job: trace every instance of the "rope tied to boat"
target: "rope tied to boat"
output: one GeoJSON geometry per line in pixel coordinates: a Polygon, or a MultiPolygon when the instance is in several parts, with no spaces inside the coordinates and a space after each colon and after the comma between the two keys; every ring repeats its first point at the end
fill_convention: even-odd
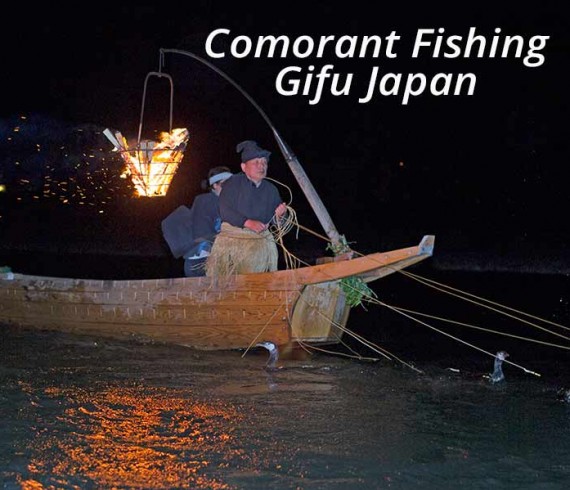
{"type": "MultiPolygon", "coordinates": [[[[494,358],[496,354],[487,351],[415,318],[412,314],[445,321],[519,339],[565,349],[570,349],[570,347],[563,346],[474,326],[439,317],[391,306],[379,300],[374,292],[368,288],[362,288],[360,282],[343,281],[342,288],[348,296],[352,290],[353,295],[359,299],[350,306],[363,305],[362,302],[383,306],[393,311],[425,326],[437,332],[494,358]]],[[[300,229],[327,242],[327,248],[334,251],[334,244],[331,239],[315,231],[300,224],[293,209],[290,205],[292,201],[292,193],[290,188],[284,184],[274,179],[269,179],[288,189],[290,197],[286,215],[280,220],[275,220],[276,224],[272,229],[272,233],[283,252],[287,268],[296,268],[302,265],[310,265],[297,257],[286,248],[283,242],[283,237],[293,229],[297,228],[297,238],[300,229]]],[[[462,297],[459,293],[520,314],[547,323],[569,330],[569,328],[506,306],[436,282],[397,268],[393,268],[393,272],[398,272],[423,284],[492,310],[560,337],[570,340],[570,338],[556,333],[514,315],[503,312],[498,308],[490,307],[472,299],[462,297]],[[451,291],[444,291],[445,286],[451,291]]],[[[329,321],[340,329],[377,353],[390,358],[382,348],[371,343],[329,318],[329,321]]],[[[522,370],[526,373],[538,376],[542,375],[506,359],[507,363],[522,370]]],[[[351,251],[355,256],[365,257],[366,255],[351,249],[351,251]]],[[[418,370],[392,355],[392,359],[396,359],[414,370],[418,370]]],[[[310,305],[321,315],[323,315],[316,306],[310,305]]]]}
{"type": "MultiPolygon", "coordinates": [[[[569,328],[550,321],[483,298],[468,293],[419,276],[403,270],[394,268],[394,272],[399,272],[408,277],[414,278],[423,284],[439,289],[431,283],[448,288],[456,293],[443,291],[505,315],[511,318],[533,326],[547,332],[569,340],[566,336],[551,331],[534,323],[511,314],[503,312],[498,308],[489,307],[479,302],[462,297],[458,293],[487,302],[501,308],[518,313],[521,315],[548,323],[564,329],[569,328]]],[[[418,319],[411,315],[430,317],[429,315],[391,306],[377,299],[376,294],[370,294],[348,283],[343,284],[343,288],[354,288],[354,293],[361,296],[362,300],[368,303],[383,306],[454,340],[486,354],[494,358],[497,354],[489,352],[418,319]]],[[[531,342],[563,349],[570,349],[570,347],[506,333],[469,325],[451,320],[438,317],[432,318],[486,331],[531,342]]],[[[303,230],[331,244],[331,240],[315,231],[297,223],[298,230],[303,230]]],[[[540,374],[523,366],[505,359],[505,362],[522,370],[526,373],[540,377],[540,374]]],[[[353,251],[356,256],[365,257],[361,252],[353,251]]],[[[298,264],[309,265],[297,258],[298,264]]],[[[363,345],[368,346],[364,340],[363,345]]]]}

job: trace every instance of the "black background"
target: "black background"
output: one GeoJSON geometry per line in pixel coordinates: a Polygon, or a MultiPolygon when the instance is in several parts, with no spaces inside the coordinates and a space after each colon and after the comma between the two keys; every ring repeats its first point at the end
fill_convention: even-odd
{"type": "MultiPolygon", "coordinates": [[[[256,3],[187,2],[180,4],[124,6],[117,3],[99,2],[77,8],[12,4],[5,10],[0,49],[3,71],[0,110],[2,136],[0,176],[8,190],[0,195],[0,229],[4,259],[15,261],[18,252],[29,251],[169,257],[159,230],[160,219],[181,203],[190,203],[209,167],[225,164],[239,171],[235,144],[245,139],[254,139],[273,152],[269,175],[292,187],[293,203],[303,226],[322,232],[278,150],[269,127],[248,101],[233,87],[213,71],[184,56],[168,54],[164,70],[174,76],[174,126],[188,127],[191,138],[181,167],[166,198],[138,199],[118,194],[102,208],[95,193],[87,205],[40,197],[34,185],[21,186],[19,170],[30,180],[35,171],[23,156],[39,137],[54,147],[77,127],[115,128],[132,138],[138,131],[143,83],[147,73],[158,69],[160,48],[188,50],[210,61],[240,84],[263,109],[300,160],[339,229],[359,252],[414,245],[425,234],[437,235],[433,266],[450,269],[568,273],[568,97],[567,93],[568,17],[564,2],[544,2],[525,9],[515,2],[473,3],[451,8],[443,4],[388,6],[384,4],[311,2],[256,3]],[[397,59],[326,59],[208,58],[203,48],[209,32],[220,27],[231,29],[231,37],[262,35],[387,35],[394,29],[401,37],[397,59]],[[442,28],[448,33],[466,36],[470,26],[490,38],[498,26],[504,35],[549,35],[543,66],[529,69],[519,58],[411,59],[410,48],[418,28],[442,28]],[[476,73],[475,95],[436,97],[425,93],[402,106],[400,97],[376,97],[368,104],[360,104],[373,65],[383,73],[476,73]],[[309,105],[309,97],[279,95],[274,87],[277,74],[288,65],[320,65],[333,64],[337,73],[355,73],[351,95],[342,98],[325,94],[317,105],[309,105]],[[20,123],[19,144],[7,140],[20,123]],[[17,171],[12,162],[23,160],[17,171]]],[[[147,97],[144,131],[164,130],[168,115],[167,85],[153,78],[147,97]]],[[[324,252],[324,242],[302,234],[299,241],[289,236],[290,247],[303,257],[324,252]]],[[[111,147],[104,137],[84,142],[107,152],[111,147]]],[[[39,157],[34,163],[38,175],[37,188],[48,163],[39,157]]],[[[34,264],[44,272],[49,268],[46,261],[34,264]]],[[[66,180],[65,169],[60,169],[59,180],[66,180]]],[[[81,142],[72,138],[76,154],[81,142]]]]}

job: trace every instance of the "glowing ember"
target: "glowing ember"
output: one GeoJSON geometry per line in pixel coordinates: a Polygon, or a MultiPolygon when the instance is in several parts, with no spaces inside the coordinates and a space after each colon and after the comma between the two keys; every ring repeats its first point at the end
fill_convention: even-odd
{"type": "Polygon", "coordinates": [[[145,196],[149,197],[166,195],[171,182],[183,157],[189,135],[187,128],[176,128],[169,133],[163,131],[160,135],[160,142],[148,140],[142,140],[135,148],[129,148],[127,141],[120,132],[113,133],[108,129],[103,132],[115,146],[115,150],[120,152],[122,157],[126,164],[122,177],[130,176],[138,196],[145,196]]]}

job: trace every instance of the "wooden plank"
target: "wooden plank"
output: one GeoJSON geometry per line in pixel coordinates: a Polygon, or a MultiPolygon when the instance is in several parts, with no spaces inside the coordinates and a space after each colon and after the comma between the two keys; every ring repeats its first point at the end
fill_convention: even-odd
{"type": "Polygon", "coordinates": [[[314,284],[322,282],[326,282],[372,271],[411,257],[417,255],[418,246],[389,252],[372,254],[362,257],[346,261],[332,262],[314,266],[309,268],[299,269],[290,272],[295,274],[296,280],[304,284],[314,284]]]}
{"type": "Polygon", "coordinates": [[[165,325],[206,326],[214,324],[237,325],[244,323],[256,325],[263,325],[269,322],[277,323],[281,322],[288,323],[288,309],[282,305],[272,305],[258,304],[245,307],[236,306],[218,307],[209,306],[203,307],[187,307],[175,305],[169,307],[137,306],[133,307],[72,304],[28,303],[3,304],[1,309],[3,321],[7,322],[16,320],[20,323],[24,322],[31,326],[35,325],[42,326],[48,321],[52,323],[54,318],[64,321],[72,320],[78,323],[97,321],[101,323],[118,323],[162,326],[165,325]]]}
{"type": "Polygon", "coordinates": [[[97,280],[62,278],[38,276],[29,276],[15,273],[13,280],[6,280],[0,279],[0,289],[6,287],[24,287],[30,290],[59,291],[95,292],[116,290],[121,291],[128,290],[161,292],[166,291],[172,292],[179,291],[218,291],[296,289],[300,286],[287,271],[275,271],[277,272],[252,274],[214,278],[203,277],[193,278],[186,278],[135,280],[97,280]]]}
{"type": "Polygon", "coordinates": [[[224,306],[263,303],[269,305],[278,305],[294,301],[298,295],[298,291],[275,290],[271,291],[252,290],[248,291],[243,290],[233,291],[182,291],[166,292],[126,290],[122,291],[94,291],[84,292],[52,290],[9,289],[5,288],[0,291],[0,300],[4,299],[7,301],[65,303],[80,304],[131,305],[204,305],[213,304],[224,306]]]}
{"type": "Polygon", "coordinates": [[[345,296],[338,281],[309,285],[305,287],[294,311],[291,322],[292,338],[307,341],[322,341],[326,340],[337,341],[342,337],[343,331],[334,325],[345,326],[348,319],[350,308],[346,303],[345,296]]]}
{"type": "Polygon", "coordinates": [[[358,276],[368,283],[381,278],[384,277],[422,261],[429,257],[429,255],[418,255],[398,262],[389,266],[380,268],[370,272],[358,276]]]}
{"type": "Polygon", "coordinates": [[[388,252],[371,254],[366,256],[350,260],[323,264],[291,270],[285,270],[267,273],[249,274],[216,279],[204,277],[196,278],[154,279],[150,280],[120,281],[83,280],[63,278],[51,278],[36,276],[24,276],[16,273],[12,281],[0,280],[0,287],[7,287],[7,283],[31,289],[56,290],[76,290],[80,292],[89,291],[129,290],[162,291],[180,291],[223,290],[227,291],[244,289],[253,290],[297,289],[303,285],[329,281],[353,275],[363,274],[420,254],[422,247],[416,246],[388,252]]]}

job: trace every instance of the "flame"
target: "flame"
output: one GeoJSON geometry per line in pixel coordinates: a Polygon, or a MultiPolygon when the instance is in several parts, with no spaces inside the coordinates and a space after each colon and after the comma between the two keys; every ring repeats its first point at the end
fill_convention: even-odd
{"type": "Polygon", "coordinates": [[[184,152],[189,136],[188,130],[184,128],[176,128],[170,132],[160,132],[160,142],[148,140],[142,140],[136,148],[129,148],[126,139],[120,134],[119,141],[122,147],[120,152],[126,164],[125,169],[121,177],[125,178],[130,176],[135,187],[137,195],[150,197],[166,195],[171,182],[183,157],[184,152]]]}

